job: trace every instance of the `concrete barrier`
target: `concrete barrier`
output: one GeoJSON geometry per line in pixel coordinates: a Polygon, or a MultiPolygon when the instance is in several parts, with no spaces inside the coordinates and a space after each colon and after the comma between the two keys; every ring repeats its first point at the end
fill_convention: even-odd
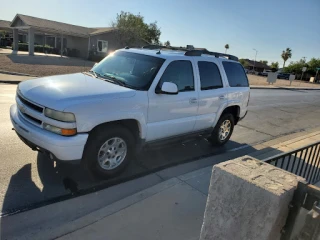
{"type": "Polygon", "coordinates": [[[204,218],[200,236],[200,240],[215,239],[245,239],[256,239],[263,240],[268,239],[273,240],[280,239],[282,229],[285,224],[288,213],[290,202],[299,181],[303,179],[295,175],[270,165],[248,156],[244,156],[239,158],[216,165],[213,168],[204,218]]]}

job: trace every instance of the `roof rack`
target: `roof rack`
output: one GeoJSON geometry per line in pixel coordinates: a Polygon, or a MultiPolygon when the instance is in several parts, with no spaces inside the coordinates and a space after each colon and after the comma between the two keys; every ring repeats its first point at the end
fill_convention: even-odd
{"type": "Polygon", "coordinates": [[[165,49],[180,51],[185,51],[185,56],[201,56],[202,54],[211,55],[217,57],[217,58],[222,57],[226,57],[231,60],[235,61],[239,61],[237,57],[233,55],[215,52],[213,52],[206,50],[197,50],[193,48],[177,47],[170,46],[152,45],[146,45],[141,48],[155,50],[160,49],[158,50],[165,49]]]}

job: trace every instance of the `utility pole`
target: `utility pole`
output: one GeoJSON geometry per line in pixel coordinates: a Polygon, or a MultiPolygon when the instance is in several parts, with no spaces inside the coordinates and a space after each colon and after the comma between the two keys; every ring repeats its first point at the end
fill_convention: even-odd
{"type": "Polygon", "coordinates": [[[257,53],[258,51],[255,49],[252,50],[256,51],[254,62],[253,71],[255,71],[255,66],[257,53]]]}

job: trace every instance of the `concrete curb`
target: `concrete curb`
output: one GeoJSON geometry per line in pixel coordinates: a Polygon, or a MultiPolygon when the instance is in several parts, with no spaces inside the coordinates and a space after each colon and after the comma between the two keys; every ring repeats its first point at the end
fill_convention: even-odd
{"type": "Polygon", "coordinates": [[[18,84],[22,81],[15,80],[11,81],[5,80],[0,80],[0,83],[13,84],[18,84]]]}
{"type": "Polygon", "coordinates": [[[37,77],[39,76],[37,76],[23,73],[13,72],[8,71],[0,70],[0,73],[5,74],[13,75],[22,76],[37,77]]]}

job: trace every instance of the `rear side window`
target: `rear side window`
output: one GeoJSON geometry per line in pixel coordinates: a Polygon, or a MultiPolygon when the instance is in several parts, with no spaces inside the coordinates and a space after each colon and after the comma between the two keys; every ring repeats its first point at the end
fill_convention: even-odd
{"type": "Polygon", "coordinates": [[[229,83],[230,86],[233,87],[248,87],[249,85],[247,77],[243,68],[239,63],[229,62],[223,61],[222,63],[224,67],[229,83]]]}
{"type": "Polygon", "coordinates": [[[178,87],[179,92],[194,91],[194,77],[193,72],[192,65],[190,61],[183,60],[179,61],[174,61],[169,64],[166,69],[161,78],[160,83],[160,87],[163,82],[170,82],[175,83],[178,87]]]}
{"type": "Polygon", "coordinates": [[[222,81],[219,69],[215,63],[203,61],[199,61],[198,64],[199,72],[200,74],[201,90],[207,90],[221,88],[223,87],[222,81]]]}

